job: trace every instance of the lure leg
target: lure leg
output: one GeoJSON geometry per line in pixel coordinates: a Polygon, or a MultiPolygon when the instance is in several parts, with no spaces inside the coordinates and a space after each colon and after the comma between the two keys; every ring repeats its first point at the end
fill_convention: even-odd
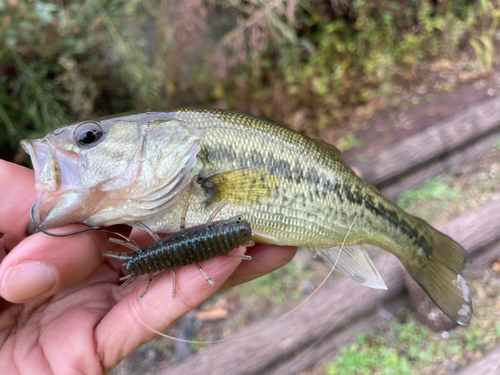
{"type": "Polygon", "coordinates": [[[161,240],[161,238],[153,231],[143,223],[139,222],[134,223],[139,226],[149,234],[151,235],[156,242],[160,242],[161,240]]]}
{"type": "Polygon", "coordinates": [[[102,256],[112,258],[124,260],[128,260],[133,259],[133,257],[129,255],[122,253],[108,252],[104,252],[106,253],[102,253],[102,256]]]}
{"type": "Polygon", "coordinates": [[[253,258],[250,256],[237,254],[231,253],[226,253],[225,256],[226,256],[239,259],[246,260],[250,260],[253,258]]]}
{"type": "Polygon", "coordinates": [[[119,286],[118,290],[120,291],[122,290],[129,285],[135,280],[137,276],[132,276],[134,277],[129,278],[126,282],[119,286]]]}
{"type": "Polygon", "coordinates": [[[124,241],[114,238],[109,238],[109,242],[120,245],[124,246],[133,250],[136,252],[141,252],[141,250],[139,247],[135,246],[128,242],[124,241]]]}
{"type": "Polygon", "coordinates": [[[227,200],[223,202],[222,203],[222,204],[217,207],[213,213],[212,213],[207,222],[207,228],[211,227],[211,223],[215,218],[220,211],[227,205],[228,201],[227,200]]]}
{"type": "Polygon", "coordinates": [[[200,272],[205,278],[208,283],[212,286],[216,285],[215,284],[214,281],[210,278],[200,264],[196,264],[198,269],[200,272]]]}
{"type": "Polygon", "coordinates": [[[175,269],[172,269],[173,281],[173,290],[172,297],[173,299],[176,298],[177,290],[177,273],[175,269]]]}
{"type": "Polygon", "coordinates": [[[141,299],[143,297],[148,290],[152,282],[153,274],[149,274],[149,276],[148,283],[146,287],[142,292],[140,295],[141,299]]]}
{"type": "Polygon", "coordinates": [[[187,213],[187,211],[189,206],[189,202],[186,202],[185,206],[184,207],[183,212],[181,216],[180,229],[181,234],[185,234],[185,221],[187,213]]]}

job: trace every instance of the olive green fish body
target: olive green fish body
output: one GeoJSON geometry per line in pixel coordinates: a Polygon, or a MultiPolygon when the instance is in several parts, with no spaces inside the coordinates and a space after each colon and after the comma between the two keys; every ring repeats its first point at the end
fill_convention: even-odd
{"type": "Polygon", "coordinates": [[[423,221],[406,213],[357,176],[341,159],[340,153],[335,147],[299,134],[265,119],[233,111],[178,108],[170,110],[128,114],[65,126],[40,140],[22,142],[34,161],[39,196],[35,205],[35,215],[46,228],[77,221],[93,225],[108,225],[141,221],[157,232],[176,232],[178,220],[187,201],[191,206],[185,222],[187,227],[201,225],[215,208],[224,201],[229,201],[223,212],[230,217],[243,214],[252,227],[255,241],[270,244],[303,246],[323,257],[327,262],[357,282],[376,288],[386,288],[380,276],[364,251],[355,246],[362,242],[372,244],[392,252],[400,259],[408,271],[445,313],[461,324],[467,324],[472,314],[468,285],[461,275],[468,256],[461,246],[423,221]],[[339,247],[344,241],[347,246],[339,253],[339,247]]]}
{"type": "MultiPolygon", "coordinates": [[[[373,244],[389,250],[401,258],[411,258],[415,253],[426,249],[421,222],[402,210],[361,179],[341,160],[339,151],[332,146],[302,135],[263,119],[236,112],[210,110],[188,111],[173,112],[172,117],[194,125],[204,136],[198,158],[203,166],[194,184],[199,185],[178,204],[180,211],[185,201],[197,202],[198,206],[186,220],[189,225],[198,225],[214,207],[226,199],[230,204],[225,208],[231,215],[245,212],[255,232],[260,233],[272,243],[283,245],[308,246],[330,246],[342,244],[351,223],[363,204],[365,209],[361,211],[351,231],[348,244],[354,244],[361,241],[373,244]]],[[[174,210],[165,217],[172,217],[172,221],[154,223],[155,230],[175,228],[177,215],[174,210]]]]}

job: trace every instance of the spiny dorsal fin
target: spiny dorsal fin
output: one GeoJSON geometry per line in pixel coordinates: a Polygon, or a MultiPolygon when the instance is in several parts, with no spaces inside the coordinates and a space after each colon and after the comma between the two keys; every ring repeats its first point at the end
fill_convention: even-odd
{"type": "Polygon", "coordinates": [[[365,250],[364,250],[358,245],[355,246],[345,246],[339,256],[340,247],[306,247],[306,249],[315,255],[319,255],[328,264],[333,267],[335,264],[335,270],[339,271],[354,281],[363,285],[376,289],[381,289],[388,290],[383,280],[365,250]]]}

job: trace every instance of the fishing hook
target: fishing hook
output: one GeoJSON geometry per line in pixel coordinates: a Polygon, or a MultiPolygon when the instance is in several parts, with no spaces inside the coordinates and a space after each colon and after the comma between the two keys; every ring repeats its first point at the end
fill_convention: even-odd
{"type": "Polygon", "coordinates": [[[35,220],[33,216],[34,205],[33,204],[30,210],[30,220],[39,231],[47,235],[55,237],[63,237],[81,233],[93,230],[101,230],[104,228],[100,227],[92,227],[76,231],[63,234],[57,234],[51,233],[47,231],[40,227],[40,226],[35,220]]]}

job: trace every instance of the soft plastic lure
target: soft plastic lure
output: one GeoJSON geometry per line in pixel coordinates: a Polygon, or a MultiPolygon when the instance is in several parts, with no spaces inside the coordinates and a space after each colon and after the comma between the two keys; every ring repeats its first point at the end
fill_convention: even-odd
{"type": "Polygon", "coordinates": [[[162,239],[153,231],[144,224],[137,223],[142,229],[147,231],[153,238],[155,242],[143,248],[138,247],[128,242],[113,238],[109,238],[110,242],[128,247],[136,252],[134,255],[110,252],[102,254],[107,257],[126,260],[123,265],[129,273],[128,280],[119,287],[119,291],[131,284],[140,275],[149,274],[149,282],[139,297],[143,297],[151,285],[153,274],[168,269],[172,270],[173,276],[173,299],[177,292],[177,281],[176,268],[195,263],[202,275],[214,287],[214,283],[198,262],[223,255],[246,260],[251,260],[250,256],[228,253],[232,250],[241,246],[253,246],[252,231],[249,223],[240,216],[233,217],[226,220],[212,222],[215,217],[226,204],[222,203],[212,214],[205,225],[198,226],[186,229],[184,227],[188,204],[186,204],[181,220],[180,231],[162,239]]]}

